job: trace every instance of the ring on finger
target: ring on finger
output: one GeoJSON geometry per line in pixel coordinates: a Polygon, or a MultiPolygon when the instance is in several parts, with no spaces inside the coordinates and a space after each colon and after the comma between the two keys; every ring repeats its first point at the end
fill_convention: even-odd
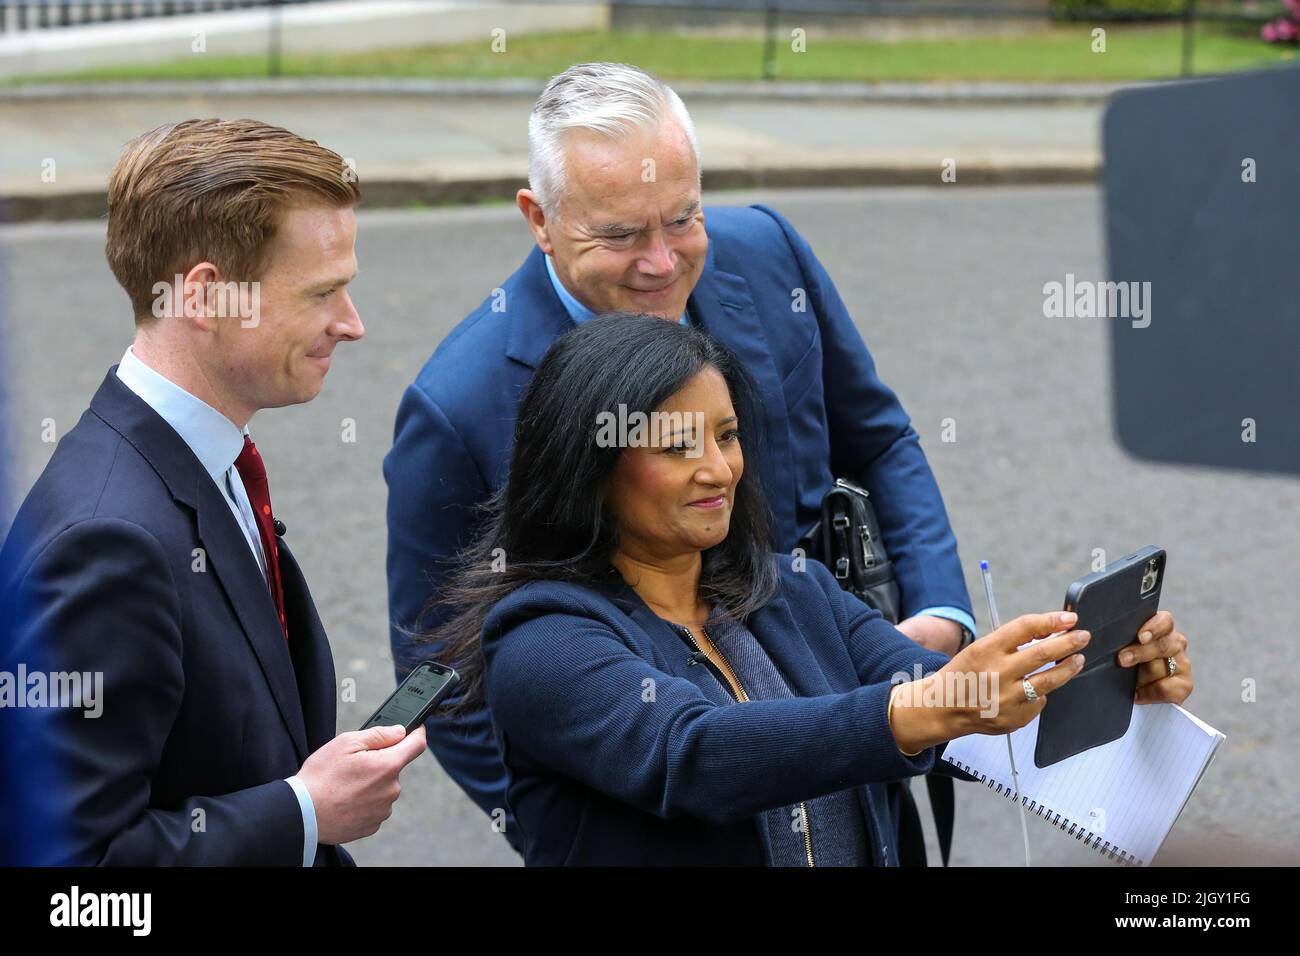
{"type": "Polygon", "coordinates": [[[1166,657],[1167,675],[1169,677],[1175,676],[1178,672],[1178,667],[1174,657],[1166,657]]]}
{"type": "Polygon", "coordinates": [[[1038,700],[1040,696],[1028,678],[1022,679],[1022,686],[1024,691],[1025,697],[1028,702],[1032,702],[1038,700]]]}

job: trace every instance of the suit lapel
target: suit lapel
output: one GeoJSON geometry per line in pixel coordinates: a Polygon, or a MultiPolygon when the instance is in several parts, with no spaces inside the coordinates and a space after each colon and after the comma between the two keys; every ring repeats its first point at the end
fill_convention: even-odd
{"type": "Polygon", "coordinates": [[[559,336],[576,327],[576,323],[568,313],[555,291],[546,268],[545,254],[535,245],[529,256],[506,284],[506,309],[510,321],[506,351],[507,357],[532,369],[536,368],[550,346],[559,336]]]}
{"type": "Polygon", "coordinates": [[[266,677],[276,703],[301,759],[305,760],[309,752],[302,705],[294,673],[294,669],[270,590],[228,505],[212,481],[200,483],[201,492],[198,507],[198,533],[207,551],[207,561],[227,595],[240,621],[244,634],[266,677]]]}
{"type": "Polygon", "coordinates": [[[91,410],[133,446],[150,463],[175,500],[196,512],[198,535],[204,546],[206,562],[227,596],[265,676],[286,727],[303,761],[307,755],[304,721],[292,665],[270,591],[228,504],[191,449],[166,421],[116,377],[116,365],[110,371],[91,402],[91,410]]]}
{"type": "Polygon", "coordinates": [[[336,679],[332,656],[324,629],[299,566],[284,540],[280,539],[279,556],[286,608],[290,631],[290,650],[302,704],[308,750],[315,750],[336,735],[336,679]]]}
{"type": "MultiPolygon", "coordinates": [[[[787,411],[780,373],[776,365],[748,283],[743,277],[716,269],[714,265],[713,248],[711,243],[706,264],[689,300],[692,313],[703,329],[737,355],[742,366],[754,381],[766,426],[759,439],[764,447],[762,481],[767,491],[788,486],[789,482],[776,482],[777,474],[795,475],[793,455],[790,442],[787,411]]],[[[796,527],[796,501],[768,498],[778,527],[796,527]]]]}

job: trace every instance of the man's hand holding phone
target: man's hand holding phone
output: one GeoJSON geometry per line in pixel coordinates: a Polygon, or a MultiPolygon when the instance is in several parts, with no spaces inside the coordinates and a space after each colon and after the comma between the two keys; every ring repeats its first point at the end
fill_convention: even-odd
{"type": "Polygon", "coordinates": [[[319,843],[342,844],[373,835],[392,814],[392,806],[400,794],[399,773],[426,750],[425,730],[422,726],[408,734],[403,726],[395,724],[342,733],[310,755],[297,775],[311,795],[316,815],[319,843]]]}

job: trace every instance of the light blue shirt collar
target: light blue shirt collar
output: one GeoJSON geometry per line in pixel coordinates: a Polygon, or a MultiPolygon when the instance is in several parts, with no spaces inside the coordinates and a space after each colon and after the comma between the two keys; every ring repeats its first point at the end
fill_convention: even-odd
{"type": "Polygon", "coordinates": [[[129,346],[119,363],[117,374],[122,382],[156,411],[188,445],[219,488],[226,488],[226,475],[242,451],[247,427],[242,431],[222,413],[152,369],[134,355],[129,346]]]}
{"type": "MultiPolygon", "coordinates": [[[[557,275],[550,255],[544,255],[545,263],[552,284],[557,294],[569,315],[577,324],[595,317],[597,313],[587,307],[569,292],[557,275]]],[[[687,316],[684,311],[679,321],[683,325],[688,324],[687,316]]]]}

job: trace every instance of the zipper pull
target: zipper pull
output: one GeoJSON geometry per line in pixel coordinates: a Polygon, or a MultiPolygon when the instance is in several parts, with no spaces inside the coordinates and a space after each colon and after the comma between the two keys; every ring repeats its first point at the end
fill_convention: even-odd
{"type": "Polygon", "coordinates": [[[693,651],[688,658],[688,666],[694,666],[698,664],[703,664],[707,663],[708,659],[707,655],[702,651],[693,651]]]}

